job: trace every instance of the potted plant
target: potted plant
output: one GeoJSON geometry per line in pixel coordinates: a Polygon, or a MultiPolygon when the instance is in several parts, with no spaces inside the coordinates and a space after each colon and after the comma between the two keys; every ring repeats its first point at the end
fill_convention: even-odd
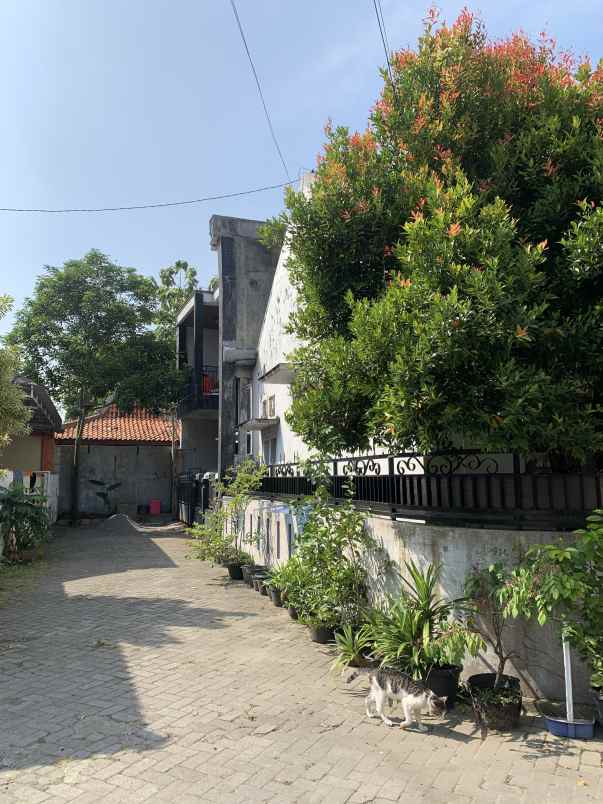
{"type": "Polygon", "coordinates": [[[270,570],[267,580],[271,599],[274,605],[278,607],[283,607],[283,591],[285,586],[287,573],[286,565],[279,565],[270,570]]]}
{"type": "Polygon", "coordinates": [[[337,656],[332,665],[332,669],[343,673],[347,667],[374,667],[377,663],[371,655],[372,643],[372,632],[369,624],[365,623],[357,627],[347,623],[339,630],[335,632],[335,640],[337,652],[337,656]]]}
{"type": "Polygon", "coordinates": [[[239,465],[228,469],[223,480],[213,481],[213,505],[205,514],[204,521],[190,528],[188,532],[193,536],[192,546],[194,555],[199,558],[221,564],[227,568],[231,579],[240,581],[244,578],[242,567],[252,563],[251,556],[243,550],[243,544],[246,540],[244,532],[244,516],[251,494],[260,487],[266,468],[255,463],[252,458],[248,458],[239,465]]]}
{"type": "Polygon", "coordinates": [[[431,564],[422,572],[413,561],[406,564],[409,580],[403,578],[404,586],[399,597],[395,599],[389,598],[385,606],[372,612],[370,624],[373,640],[373,652],[381,661],[382,666],[395,668],[423,681],[437,696],[446,696],[448,709],[455,706],[459,677],[465,652],[476,655],[483,646],[482,638],[454,617],[456,611],[463,611],[464,599],[446,600],[438,595],[436,591],[440,573],[439,567],[431,564]]]}
{"type": "Polygon", "coordinates": [[[48,539],[50,526],[47,505],[47,499],[43,494],[26,492],[22,483],[12,482],[9,487],[0,489],[0,527],[4,540],[4,552],[9,561],[22,562],[32,561],[40,553],[42,546],[48,539]]]}
{"type": "Polygon", "coordinates": [[[536,618],[540,626],[551,620],[559,627],[563,653],[566,701],[564,709],[545,704],[539,706],[550,732],[559,736],[589,738],[593,736],[595,719],[592,707],[587,709],[584,717],[575,717],[573,701],[571,647],[575,647],[594,671],[603,666],[603,596],[600,591],[603,575],[603,510],[596,510],[587,519],[587,528],[575,531],[575,541],[560,540],[556,543],[534,545],[529,548],[519,566],[514,569],[500,596],[506,614],[513,617],[536,618]]]}
{"type": "Polygon", "coordinates": [[[475,608],[471,615],[469,623],[492,649],[497,658],[497,672],[472,675],[466,682],[471,697],[476,723],[486,730],[491,729],[503,731],[513,730],[518,727],[522,705],[522,698],[519,679],[504,673],[507,661],[514,656],[514,652],[505,650],[503,638],[508,621],[501,599],[501,593],[509,581],[510,573],[501,563],[495,563],[486,568],[476,569],[466,578],[465,591],[468,599],[472,601],[475,608]]]}

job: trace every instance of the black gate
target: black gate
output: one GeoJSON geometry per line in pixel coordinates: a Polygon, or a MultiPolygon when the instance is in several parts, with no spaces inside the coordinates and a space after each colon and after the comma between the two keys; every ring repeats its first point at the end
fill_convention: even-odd
{"type": "Polygon", "coordinates": [[[205,511],[209,506],[209,497],[210,487],[209,480],[203,480],[201,470],[189,470],[178,475],[177,490],[178,512],[178,519],[190,527],[196,522],[200,521],[205,511]]]}

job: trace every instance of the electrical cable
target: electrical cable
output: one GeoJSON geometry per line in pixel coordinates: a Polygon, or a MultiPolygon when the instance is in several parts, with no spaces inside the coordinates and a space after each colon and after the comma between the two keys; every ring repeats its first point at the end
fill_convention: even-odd
{"type": "Polygon", "coordinates": [[[277,139],[276,135],[267,106],[256,69],[250,52],[239,15],[235,4],[235,0],[230,0],[231,5],[239,30],[257,87],[271,135],[272,139],[288,180],[291,180],[287,165],[277,139]]]}
{"type": "Polygon", "coordinates": [[[394,96],[398,101],[398,98],[396,88],[393,77],[393,72],[391,66],[389,46],[388,43],[384,20],[380,0],[373,0],[373,4],[378,24],[382,42],[386,58],[387,69],[394,96]]]}
{"type": "Polygon", "coordinates": [[[248,190],[203,197],[196,199],[166,202],[147,203],[134,205],[92,208],[24,208],[0,207],[0,212],[27,213],[96,213],[141,210],[180,206],[191,205],[249,195],[280,188],[294,184],[293,180],[285,182],[248,190]]]}

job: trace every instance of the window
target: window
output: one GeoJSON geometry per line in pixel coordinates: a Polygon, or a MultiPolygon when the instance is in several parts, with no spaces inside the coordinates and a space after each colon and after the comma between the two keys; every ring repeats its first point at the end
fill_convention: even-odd
{"type": "Polygon", "coordinates": [[[293,555],[294,551],[294,543],[293,538],[292,523],[288,523],[287,529],[288,551],[289,558],[293,555]]]}
{"type": "Polygon", "coordinates": [[[276,558],[280,560],[280,519],[277,519],[276,526],[276,558]]]}
{"type": "Polygon", "coordinates": [[[266,555],[269,557],[271,554],[271,521],[270,517],[266,517],[266,555]]]}
{"type": "Polygon", "coordinates": [[[256,544],[256,548],[259,552],[260,549],[261,543],[261,518],[259,514],[257,517],[256,544]]]}
{"type": "Polygon", "coordinates": [[[246,454],[248,455],[252,455],[253,451],[252,433],[247,431],[246,436],[246,454]]]}
{"type": "Polygon", "coordinates": [[[267,399],[263,399],[262,402],[262,418],[268,418],[268,414],[267,399]]]}
{"type": "Polygon", "coordinates": [[[274,418],[276,414],[275,411],[275,396],[273,395],[268,398],[268,406],[267,404],[268,411],[268,418],[274,418]]]}

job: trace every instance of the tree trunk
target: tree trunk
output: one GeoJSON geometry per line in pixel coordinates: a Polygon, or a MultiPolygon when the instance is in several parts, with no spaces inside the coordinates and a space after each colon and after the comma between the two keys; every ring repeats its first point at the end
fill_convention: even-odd
{"type": "Polygon", "coordinates": [[[73,458],[71,480],[71,525],[76,526],[79,516],[79,448],[81,437],[83,430],[86,412],[86,408],[83,402],[83,393],[80,396],[80,409],[73,448],[73,458]]]}

